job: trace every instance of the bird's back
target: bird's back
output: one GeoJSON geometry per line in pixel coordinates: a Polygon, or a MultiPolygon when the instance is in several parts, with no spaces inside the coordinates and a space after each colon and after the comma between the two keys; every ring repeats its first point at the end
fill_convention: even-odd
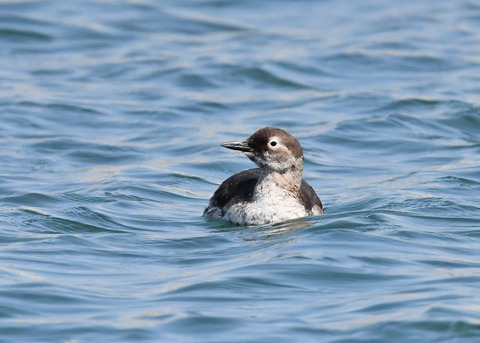
{"type": "MultiPolygon", "coordinates": [[[[236,203],[251,202],[253,198],[255,187],[261,175],[260,167],[242,171],[230,177],[223,182],[216,191],[211,198],[208,206],[203,213],[210,217],[220,219],[225,215],[225,211],[232,205],[236,203]]],[[[323,213],[323,206],[319,198],[312,187],[306,181],[302,180],[299,192],[298,199],[304,206],[309,215],[323,213]]]]}
{"type": "Polygon", "coordinates": [[[252,199],[255,186],[260,178],[260,169],[258,168],[251,169],[242,171],[230,177],[223,182],[215,192],[211,198],[208,207],[205,209],[204,214],[211,217],[220,218],[223,216],[225,207],[232,202],[241,202],[245,201],[249,202],[252,199]]]}

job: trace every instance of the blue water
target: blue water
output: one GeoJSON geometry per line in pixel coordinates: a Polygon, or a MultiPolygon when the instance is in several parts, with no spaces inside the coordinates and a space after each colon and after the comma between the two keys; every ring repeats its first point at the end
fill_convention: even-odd
{"type": "Polygon", "coordinates": [[[71,1],[18,1],[0,1],[0,342],[305,342],[480,342],[480,6],[477,1],[290,1],[167,0],[71,1]],[[202,212],[211,194],[226,177],[254,165],[240,153],[221,148],[220,142],[245,138],[264,125],[281,127],[297,137],[305,151],[305,178],[316,190],[326,207],[326,215],[269,226],[249,228],[204,220],[202,212]]]}

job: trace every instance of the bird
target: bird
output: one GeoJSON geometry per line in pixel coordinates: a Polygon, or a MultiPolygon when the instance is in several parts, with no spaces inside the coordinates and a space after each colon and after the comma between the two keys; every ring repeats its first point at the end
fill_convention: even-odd
{"type": "Polygon", "coordinates": [[[208,219],[221,219],[237,224],[247,226],[272,224],[296,218],[323,214],[324,206],[314,190],[302,177],[304,166],[304,160],[302,147],[295,137],[282,129],[274,127],[264,127],[258,130],[247,139],[242,141],[231,141],[220,144],[222,147],[243,152],[246,156],[256,164],[258,168],[241,171],[226,179],[213,194],[204,212],[204,216],[208,219]]]}

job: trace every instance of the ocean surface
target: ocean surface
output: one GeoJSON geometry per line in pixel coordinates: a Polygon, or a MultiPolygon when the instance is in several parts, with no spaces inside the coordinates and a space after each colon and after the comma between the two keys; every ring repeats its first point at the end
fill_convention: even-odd
{"type": "Polygon", "coordinates": [[[368,1],[141,0],[41,1],[1,0],[0,9],[0,342],[71,343],[112,342],[232,342],[245,343],[336,342],[480,342],[480,2],[471,0],[368,1]],[[224,141],[248,138],[258,127],[278,126],[295,135],[305,150],[305,179],[313,186],[327,208],[324,215],[259,227],[243,227],[203,218],[202,213],[211,195],[222,181],[234,173],[255,165],[240,153],[219,147],[224,141]]]}

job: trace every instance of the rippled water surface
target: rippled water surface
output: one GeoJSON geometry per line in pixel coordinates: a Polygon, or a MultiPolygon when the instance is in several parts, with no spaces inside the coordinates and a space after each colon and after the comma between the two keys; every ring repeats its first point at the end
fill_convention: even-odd
{"type": "Polygon", "coordinates": [[[285,1],[230,1],[226,0],[0,1],[0,342],[480,342],[480,5],[475,1],[285,1]],[[305,178],[316,190],[327,208],[327,214],[270,226],[246,228],[223,222],[208,222],[201,216],[211,194],[226,177],[254,165],[240,153],[220,148],[222,141],[245,138],[265,125],[282,127],[297,137],[305,151],[305,178]]]}

